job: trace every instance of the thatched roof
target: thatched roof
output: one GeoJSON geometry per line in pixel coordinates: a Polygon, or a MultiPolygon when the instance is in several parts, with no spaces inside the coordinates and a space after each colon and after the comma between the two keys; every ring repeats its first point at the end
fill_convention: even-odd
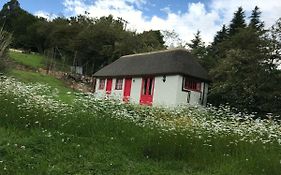
{"type": "Polygon", "coordinates": [[[154,75],[154,76],[161,75],[174,75],[178,74],[180,75],[189,76],[204,80],[209,81],[209,78],[207,72],[198,62],[187,50],[183,49],[176,49],[172,50],[167,50],[163,51],[153,52],[138,54],[123,56],[119,59],[112,63],[106,66],[94,74],[95,77],[129,77],[127,76],[136,77],[154,75]]]}

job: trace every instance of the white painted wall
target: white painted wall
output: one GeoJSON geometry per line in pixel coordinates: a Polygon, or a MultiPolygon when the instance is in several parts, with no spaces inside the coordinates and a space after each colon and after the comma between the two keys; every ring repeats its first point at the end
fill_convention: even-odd
{"type": "MultiPolygon", "coordinates": [[[[153,101],[153,106],[174,107],[176,106],[188,104],[188,96],[189,98],[189,104],[194,105],[202,105],[200,104],[206,105],[207,101],[208,85],[207,83],[202,82],[201,87],[201,92],[191,91],[187,92],[182,90],[183,76],[177,75],[170,76],[166,76],[166,82],[163,81],[163,76],[159,76],[155,77],[153,101]],[[203,97],[203,92],[205,92],[203,100],[203,97]],[[205,91],[203,90],[205,87],[205,91]]],[[[140,100],[142,80],[142,77],[132,78],[132,84],[131,89],[130,102],[137,104],[139,104],[140,100]]],[[[125,83],[125,79],[123,79],[123,86],[122,90],[115,90],[116,82],[116,78],[113,78],[111,95],[110,93],[109,97],[112,98],[121,100],[123,99],[123,95],[125,83]]],[[[95,93],[97,98],[104,98],[106,95],[106,79],[105,86],[103,90],[99,90],[99,84],[101,80],[97,79],[96,89],[95,93]]]]}
{"type": "Polygon", "coordinates": [[[153,101],[153,105],[156,106],[176,106],[176,96],[178,88],[177,89],[178,83],[178,76],[166,76],[166,80],[164,83],[163,79],[163,76],[157,76],[159,77],[155,77],[154,92],[153,101]]]}

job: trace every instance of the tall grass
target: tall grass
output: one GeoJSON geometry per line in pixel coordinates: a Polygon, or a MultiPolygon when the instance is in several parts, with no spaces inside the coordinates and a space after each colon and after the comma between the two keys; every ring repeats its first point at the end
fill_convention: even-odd
{"type": "MultiPolygon", "coordinates": [[[[147,162],[152,166],[158,163],[168,169],[178,169],[174,172],[185,174],[189,172],[184,168],[189,167],[192,171],[188,174],[279,174],[281,170],[281,127],[276,121],[254,119],[254,115],[238,114],[233,114],[228,107],[213,108],[215,107],[204,108],[188,106],[169,109],[143,107],[131,105],[108,99],[99,100],[90,94],[76,94],[75,103],[71,104],[65,104],[56,100],[53,96],[57,96],[48,86],[37,84],[26,84],[18,82],[10,78],[2,77],[0,85],[0,127],[15,128],[25,131],[39,130],[44,137],[51,139],[56,143],[60,141],[69,143],[78,138],[83,140],[81,144],[89,143],[99,145],[107,148],[107,144],[114,144],[115,148],[109,147],[106,152],[115,156],[116,147],[120,147],[118,155],[127,155],[119,159],[114,157],[116,166],[113,172],[125,174],[128,163],[127,158],[147,162]],[[91,142],[94,137],[96,142],[91,142]]],[[[151,174],[142,170],[137,172],[130,169],[129,174],[151,174]]],[[[107,172],[106,163],[96,171],[107,172]]],[[[105,153],[97,160],[102,160],[109,155],[105,153]]],[[[74,156],[80,153],[73,150],[74,156]]],[[[155,170],[160,174],[160,168],[155,170]]],[[[83,168],[77,172],[83,172],[83,168]]]]}

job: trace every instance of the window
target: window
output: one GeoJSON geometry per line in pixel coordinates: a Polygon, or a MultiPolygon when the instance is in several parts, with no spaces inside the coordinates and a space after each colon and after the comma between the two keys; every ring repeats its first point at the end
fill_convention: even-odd
{"type": "Polygon", "coordinates": [[[116,79],[116,83],[115,90],[122,90],[123,84],[123,79],[116,79]]]}
{"type": "Polygon", "coordinates": [[[153,87],[153,80],[154,82],[153,78],[144,78],[143,80],[142,95],[152,95],[153,87]]]}
{"type": "Polygon", "coordinates": [[[103,90],[105,86],[105,79],[100,79],[99,82],[99,90],[103,90]]]}
{"type": "Polygon", "coordinates": [[[201,91],[201,82],[198,80],[187,77],[184,78],[183,86],[183,90],[190,90],[197,91],[201,91]]]}

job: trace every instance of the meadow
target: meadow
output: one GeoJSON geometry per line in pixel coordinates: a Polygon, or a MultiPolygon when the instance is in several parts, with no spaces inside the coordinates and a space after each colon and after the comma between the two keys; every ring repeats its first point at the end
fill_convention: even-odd
{"type": "Polygon", "coordinates": [[[59,89],[44,84],[20,82],[12,78],[2,76],[0,83],[0,136],[0,174],[192,174],[196,175],[223,174],[258,174],[281,174],[281,127],[279,123],[270,119],[270,115],[264,120],[256,118],[253,114],[233,113],[228,107],[222,106],[218,108],[210,106],[206,108],[186,106],[171,109],[155,108],[131,105],[109,99],[100,100],[89,94],[78,93],[70,91],[66,93],[74,102],[66,103],[60,99],[59,89]]]}
{"type": "Polygon", "coordinates": [[[22,65],[24,65],[31,68],[37,68],[42,67],[44,66],[45,58],[45,57],[38,54],[31,54],[18,52],[10,51],[9,52],[8,54],[10,58],[16,62],[22,65]]]}

